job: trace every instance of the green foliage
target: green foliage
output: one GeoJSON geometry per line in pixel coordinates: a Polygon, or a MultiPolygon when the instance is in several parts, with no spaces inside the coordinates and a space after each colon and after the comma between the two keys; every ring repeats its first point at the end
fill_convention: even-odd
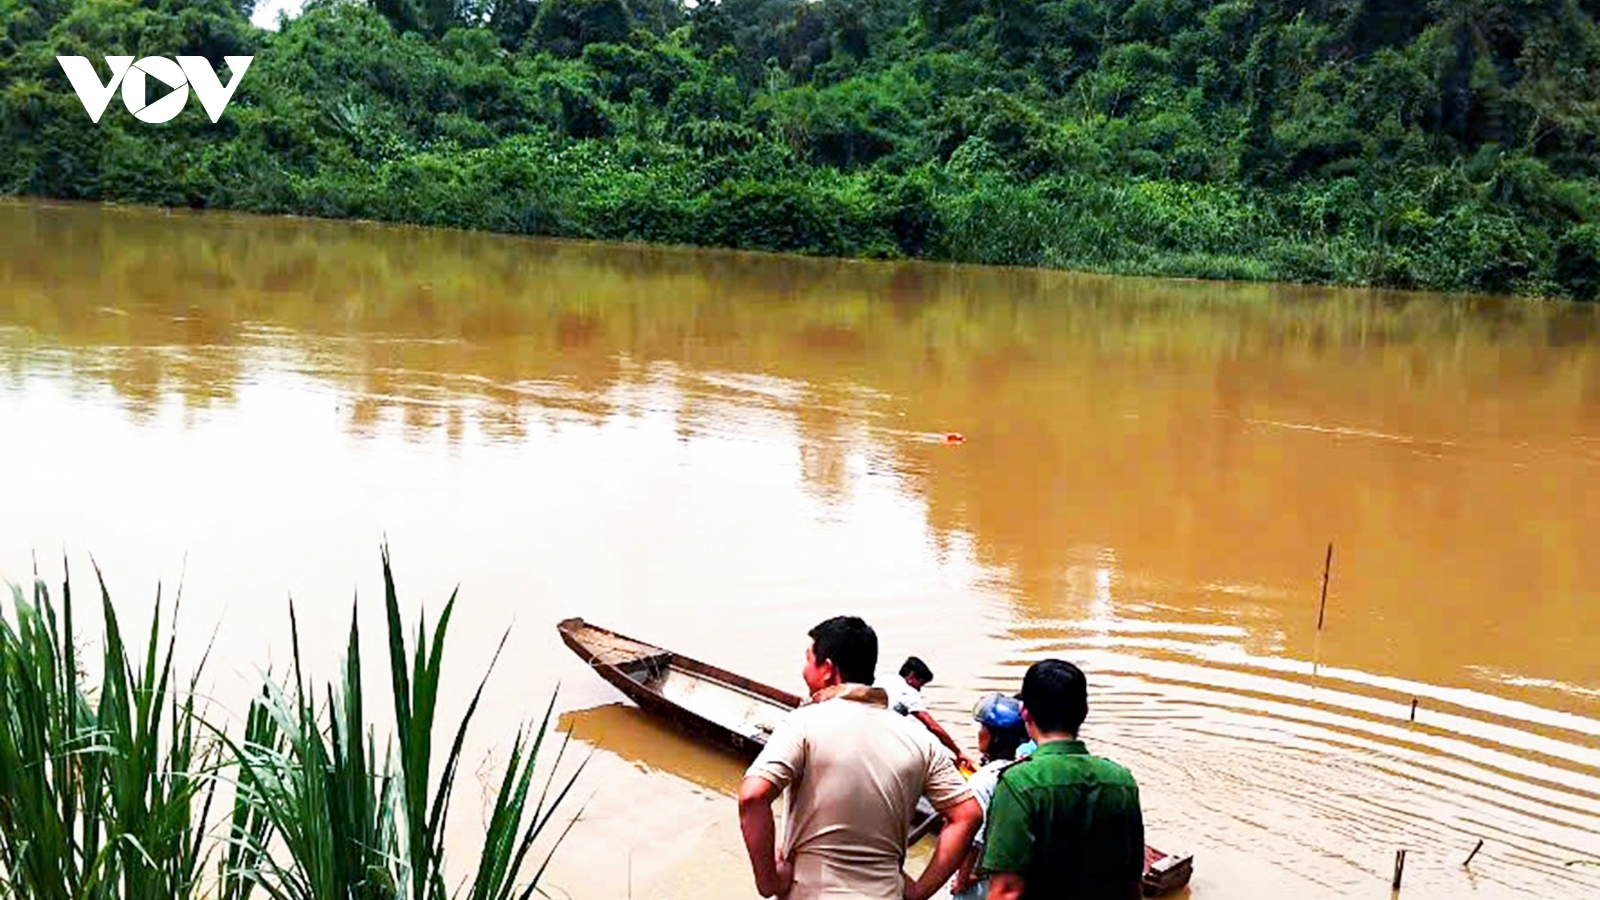
{"type": "MultiPolygon", "coordinates": [[[[184,692],[175,683],[175,635],[162,636],[159,596],[142,658],[128,652],[105,582],[100,583],[105,633],[97,683],[90,684],[75,643],[71,581],[63,587],[60,619],[43,582],[36,582],[31,600],[14,586],[11,616],[0,616],[0,897],[52,900],[169,900],[198,897],[245,900],[258,890],[277,900],[445,900],[458,894],[446,886],[443,842],[466,731],[485,687],[481,681],[447,746],[434,744],[444,640],[455,598],[445,605],[432,636],[419,626],[414,647],[407,646],[386,549],[383,560],[392,698],[397,742],[379,742],[364,699],[360,640],[354,612],[340,680],[318,688],[304,674],[293,612],[293,679],[287,690],[269,679],[251,706],[241,735],[235,738],[195,709],[199,670],[184,692]],[[213,798],[231,771],[233,796],[224,831],[210,817],[213,798]],[[205,876],[213,858],[218,866],[214,879],[205,876]]],[[[549,732],[554,699],[534,733],[516,735],[505,775],[488,811],[484,845],[469,873],[468,900],[528,900],[551,857],[530,872],[532,847],[555,823],[583,766],[558,785],[554,773],[533,798],[533,771],[549,732]]],[[[566,745],[555,749],[558,767],[566,745]]]]}
{"type": "Polygon", "coordinates": [[[98,685],[87,685],[73,635],[73,603],[69,585],[63,588],[61,620],[43,583],[36,581],[31,602],[13,586],[13,620],[0,617],[0,896],[69,900],[140,898],[159,900],[197,896],[202,865],[202,821],[212,795],[211,771],[218,759],[197,725],[193,686],[182,696],[173,683],[172,639],[162,647],[159,597],[143,658],[128,652],[103,581],[99,582],[106,630],[98,685]]]}
{"type": "Polygon", "coordinates": [[[914,152],[916,132],[909,107],[920,98],[899,95],[896,91],[910,86],[889,79],[873,80],[858,78],[819,91],[809,85],[782,90],[759,99],[754,112],[761,129],[791,148],[799,158],[815,165],[849,169],[871,164],[898,151],[914,152]]]}
{"type": "Polygon", "coordinates": [[[542,0],[529,37],[538,49],[546,50],[560,57],[568,58],[580,55],[588,45],[604,43],[619,43],[625,40],[633,24],[632,15],[623,0],[542,0]]]}
{"type": "Polygon", "coordinates": [[[523,232],[670,241],[848,255],[898,254],[1128,271],[1592,296],[1585,272],[1600,176],[1600,32],[1595,4],[1578,0],[1225,0],[714,0],[689,7],[676,0],[317,0],[275,32],[255,29],[232,0],[0,0],[0,192],[387,219],[523,232]],[[160,128],[139,124],[114,104],[100,124],[89,123],[54,58],[64,54],[252,54],[257,58],[222,122],[213,125],[195,107],[160,128]]]}
{"type": "Polygon", "coordinates": [[[624,45],[600,43],[587,45],[582,54],[583,62],[600,76],[605,96],[614,103],[628,102],[636,90],[643,90],[652,106],[660,107],[666,104],[677,86],[697,75],[705,67],[685,50],[642,37],[639,45],[624,45]]]}
{"type": "Polygon", "coordinates": [[[1600,300],[1600,226],[1590,223],[1573,228],[1564,235],[1557,249],[1555,279],[1572,296],[1578,299],[1592,301],[1600,300]]]}

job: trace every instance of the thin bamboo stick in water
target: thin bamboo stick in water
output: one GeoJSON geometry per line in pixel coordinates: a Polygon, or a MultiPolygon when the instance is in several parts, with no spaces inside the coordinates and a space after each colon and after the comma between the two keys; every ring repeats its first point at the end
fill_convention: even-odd
{"type": "Polygon", "coordinates": [[[1320,633],[1324,625],[1328,583],[1331,567],[1331,559],[1334,545],[1330,542],[1327,549],[1319,610],[1317,629],[1320,633]]]}

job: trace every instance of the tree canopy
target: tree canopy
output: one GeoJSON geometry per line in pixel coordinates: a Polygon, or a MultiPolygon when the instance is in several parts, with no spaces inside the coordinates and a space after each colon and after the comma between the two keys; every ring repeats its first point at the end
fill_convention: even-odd
{"type": "Polygon", "coordinates": [[[251,0],[0,0],[0,193],[407,221],[535,234],[718,245],[848,256],[893,256],[1227,278],[1261,278],[1596,298],[1600,276],[1600,0],[700,0],[313,0],[273,31],[250,24],[251,0]],[[222,120],[213,124],[195,102],[168,124],[140,123],[115,98],[98,125],[90,121],[55,56],[87,55],[105,78],[104,55],[206,56],[225,80],[224,55],[256,57],[222,120]]]}

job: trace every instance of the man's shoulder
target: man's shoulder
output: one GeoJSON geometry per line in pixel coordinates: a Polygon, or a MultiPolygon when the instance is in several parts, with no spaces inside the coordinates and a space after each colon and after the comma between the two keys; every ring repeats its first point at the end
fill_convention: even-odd
{"type": "Polygon", "coordinates": [[[862,704],[854,703],[837,698],[805,703],[793,709],[786,714],[786,721],[797,726],[803,726],[810,723],[825,722],[835,720],[842,716],[847,716],[866,707],[862,704]]]}
{"type": "Polygon", "coordinates": [[[1136,788],[1136,782],[1130,770],[1119,763],[1104,757],[1084,754],[1067,755],[1031,755],[1001,768],[998,778],[1013,787],[1045,787],[1091,781],[1103,784],[1113,784],[1136,788]]]}
{"type": "Polygon", "coordinates": [[[1015,760],[995,760],[983,765],[967,780],[974,793],[988,797],[992,797],[1000,776],[1006,768],[1015,763],[1015,760]]]}
{"type": "Polygon", "coordinates": [[[996,777],[1002,772],[1021,761],[1020,760],[1008,759],[994,759],[980,765],[974,776],[975,778],[979,773],[989,777],[996,777]]]}
{"type": "Polygon", "coordinates": [[[1001,783],[1011,788],[1017,788],[1030,783],[1037,783],[1038,779],[1030,777],[1036,773],[1039,767],[1035,765],[1030,767],[1031,757],[1025,757],[1021,759],[1009,761],[997,768],[993,775],[997,788],[1001,783]]]}
{"type": "Polygon", "coordinates": [[[902,720],[901,716],[895,715],[885,706],[880,703],[866,702],[840,697],[804,704],[787,713],[785,720],[790,726],[805,732],[815,731],[852,730],[864,727],[869,721],[875,729],[882,724],[902,720]]]}
{"type": "Polygon", "coordinates": [[[1129,786],[1136,786],[1136,782],[1130,770],[1125,766],[1111,759],[1100,756],[1090,756],[1091,764],[1099,780],[1106,782],[1112,782],[1123,783],[1129,786]]]}
{"type": "Polygon", "coordinates": [[[888,694],[888,709],[901,715],[908,715],[923,710],[921,694],[902,679],[893,678],[880,681],[874,685],[888,694]]]}
{"type": "Polygon", "coordinates": [[[890,710],[880,710],[881,719],[873,725],[877,736],[873,741],[888,758],[899,759],[901,764],[926,772],[931,772],[947,764],[953,777],[965,783],[948,751],[921,722],[910,716],[896,714],[890,710]]]}
{"type": "Polygon", "coordinates": [[[782,727],[789,729],[801,736],[807,735],[819,728],[826,728],[828,723],[841,711],[844,705],[832,702],[809,702],[794,708],[785,713],[780,720],[782,727]]]}

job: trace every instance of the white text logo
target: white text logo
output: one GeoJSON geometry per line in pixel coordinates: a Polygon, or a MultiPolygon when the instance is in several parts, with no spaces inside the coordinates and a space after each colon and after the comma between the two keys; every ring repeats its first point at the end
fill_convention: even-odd
{"type": "Polygon", "coordinates": [[[212,122],[217,123],[254,56],[224,56],[232,77],[225,87],[207,59],[197,56],[178,56],[175,61],[164,57],[145,57],[135,61],[133,56],[109,56],[105,58],[111,70],[111,80],[103,84],[88,58],[80,56],[57,56],[58,60],[92,121],[98,122],[120,84],[124,105],[140,120],[149,123],[167,122],[176,117],[186,105],[190,87],[195,91],[212,122]],[[154,79],[172,89],[169,94],[147,103],[147,79],[154,79]]]}

